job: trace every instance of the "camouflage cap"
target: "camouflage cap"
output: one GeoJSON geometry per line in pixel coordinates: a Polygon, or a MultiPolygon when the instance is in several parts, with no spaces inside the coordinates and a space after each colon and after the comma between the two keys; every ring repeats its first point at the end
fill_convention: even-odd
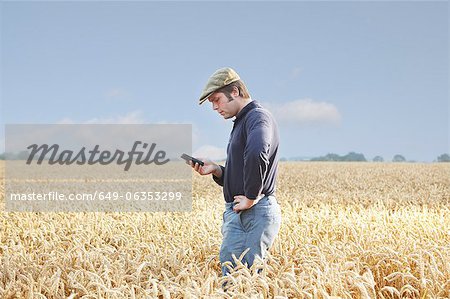
{"type": "Polygon", "coordinates": [[[217,69],[209,79],[199,99],[199,106],[214,92],[223,87],[241,79],[238,74],[232,69],[228,67],[217,69]]]}

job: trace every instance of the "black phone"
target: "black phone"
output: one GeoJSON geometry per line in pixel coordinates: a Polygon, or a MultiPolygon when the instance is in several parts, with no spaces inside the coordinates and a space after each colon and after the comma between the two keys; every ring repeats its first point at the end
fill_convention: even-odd
{"type": "Polygon", "coordinates": [[[200,160],[183,153],[181,156],[181,158],[182,158],[188,162],[189,161],[193,161],[191,162],[196,163],[202,166],[204,166],[204,162],[203,162],[200,160]]]}

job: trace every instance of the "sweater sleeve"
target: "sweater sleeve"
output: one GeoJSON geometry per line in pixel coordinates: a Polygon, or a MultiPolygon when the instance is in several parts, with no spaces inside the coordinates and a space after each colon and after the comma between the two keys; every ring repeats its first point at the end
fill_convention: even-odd
{"type": "Polygon", "coordinates": [[[256,199],[260,194],[263,188],[263,184],[267,173],[269,162],[269,151],[272,138],[272,127],[270,119],[264,113],[258,112],[252,115],[248,120],[245,127],[247,135],[247,138],[244,153],[244,188],[245,196],[250,199],[256,199]]]}
{"type": "Polygon", "coordinates": [[[218,185],[223,186],[224,184],[225,167],[221,165],[219,165],[222,171],[222,176],[219,178],[214,175],[213,174],[213,179],[218,185]]]}

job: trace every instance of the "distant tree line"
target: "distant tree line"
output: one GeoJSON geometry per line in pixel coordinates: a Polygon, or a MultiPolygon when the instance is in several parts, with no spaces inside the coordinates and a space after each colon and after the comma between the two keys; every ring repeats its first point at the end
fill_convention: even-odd
{"type": "Polygon", "coordinates": [[[12,153],[6,152],[2,154],[0,154],[0,160],[24,160],[28,159],[29,153],[26,151],[22,151],[18,153],[12,153]]]}
{"type": "Polygon", "coordinates": [[[450,155],[445,153],[443,154],[439,156],[438,155],[437,161],[440,162],[450,162],[450,155]]]}
{"type": "Polygon", "coordinates": [[[351,152],[346,155],[342,156],[338,155],[339,154],[330,153],[324,156],[316,157],[311,159],[311,161],[363,161],[367,161],[363,154],[359,153],[351,152]]]}
{"type": "MultiPolygon", "coordinates": [[[[363,162],[368,161],[362,153],[350,152],[347,154],[342,156],[334,153],[330,153],[324,156],[315,157],[310,159],[310,161],[354,161],[363,162]]],[[[4,159],[13,160],[26,160],[28,157],[28,152],[24,151],[16,154],[10,153],[6,153],[0,154],[0,160],[6,160],[4,159]]],[[[440,162],[450,162],[450,155],[446,153],[439,155],[435,161],[440,162]]],[[[393,156],[392,162],[407,162],[406,158],[402,154],[397,154],[393,156]]],[[[381,156],[376,156],[371,160],[374,162],[384,162],[384,158],[381,156]]],[[[291,159],[281,158],[282,161],[293,160],[297,159],[291,159]]],[[[414,162],[413,160],[408,162],[414,162]]]]}
{"type": "MultiPolygon", "coordinates": [[[[362,153],[350,152],[347,154],[342,156],[334,153],[330,153],[324,156],[315,157],[310,159],[310,161],[352,161],[363,162],[368,161],[362,153]]],[[[408,161],[402,154],[397,154],[392,157],[392,162],[406,162],[408,161]]],[[[437,162],[450,162],[450,155],[445,153],[437,157],[437,162]]],[[[384,158],[381,156],[376,156],[371,160],[374,162],[384,162],[384,158]]],[[[409,162],[416,162],[411,160],[409,162]]]]}
{"type": "Polygon", "coordinates": [[[406,158],[403,156],[399,154],[398,154],[394,155],[394,156],[392,160],[392,162],[406,162],[406,158]]]}

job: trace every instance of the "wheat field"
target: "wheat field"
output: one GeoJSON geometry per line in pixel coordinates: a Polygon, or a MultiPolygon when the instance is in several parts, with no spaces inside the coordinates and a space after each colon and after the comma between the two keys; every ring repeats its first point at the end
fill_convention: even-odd
{"type": "Polygon", "coordinates": [[[283,221],[280,233],[266,261],[257,263],[249,270],[241,264],[227,278],[222,278],[218,256],[221,240],[220,230],[223,208],[221,189],[208,177],[193,176],[193,211],[184,213],[4,213],[4,185],[1,186],[0,243],[0,298],[450,298],[450,164],[390,163],[329,163],[283,162],[280,166],[277,195],[283,214],[283,221]],[[226,280],[229,287],[226,291],[221,286],[226,280]]]}

